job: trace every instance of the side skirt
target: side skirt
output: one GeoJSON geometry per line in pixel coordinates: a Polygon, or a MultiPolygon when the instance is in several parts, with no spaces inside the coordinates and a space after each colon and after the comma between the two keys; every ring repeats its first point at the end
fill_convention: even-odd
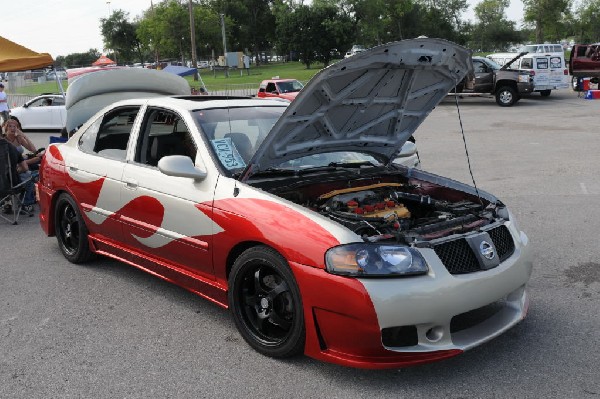
{"type": "Polygon", "coordinates": [[[227,288],[213,281],[192,273],[174,264],[158,259],[149,256],[121,245],[103,236],[90,235],[89,238],[91,248],[94,252],[128,264],[181,287],[214,303],[224,308],[228,308],[227,299],[227,288]]]}

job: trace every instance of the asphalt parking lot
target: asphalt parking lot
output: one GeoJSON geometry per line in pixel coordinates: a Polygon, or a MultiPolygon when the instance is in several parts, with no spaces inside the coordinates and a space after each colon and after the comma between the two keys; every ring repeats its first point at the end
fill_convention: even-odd
{"type": "MultiPolygon", "coordinates": [[[[521,229],[527,233],[533,246],[534,270],[529,286],[531,303],[528,317],[522,323],[495,340],[447,361],[406,369],[377,371],[345,368],[300,357],[289,360],[273,360],[256,353],[241,339],[228,312],[182,289],[114,260],[100,259],[82,267],[70,264],[60,253],[55,239],[44,236],[36,218],[23,218],[18,226],[0,223],[2,261],[0,267],[0,398],[49,398],[53,397],[136,398],[264,397],[275,398],[595,398],[600,396],[599,349],[600,345],[600,205],[600,123],[600,100],[586,100],[569,90],[561,90],[544,99],[536,94],[507,109],[497,106],[493,98],[459,98],[459,108],[473,175],[478,188],[491,192],[511,207],[521,229]]],[[[415,134],[423,169],[471,184],[471,180],[454,97],[448,97],[433,112],[415,134]]],[[[50,133],[27,132],[38,146],[46,146],[50,133]]]]}

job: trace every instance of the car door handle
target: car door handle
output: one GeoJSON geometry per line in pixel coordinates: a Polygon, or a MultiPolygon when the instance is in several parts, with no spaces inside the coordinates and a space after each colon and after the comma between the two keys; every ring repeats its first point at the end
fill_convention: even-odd
{"type": "Polygon", "coordinates": [[[74,172],[75,173],[79,171],[79,168],[77,164],[71,164],[67,166],[69,167],[68,168],[70,172],[74,172]]]}
{"type": "Polygon", "coordinates": [[[137,180],[130,178],[126,178],[122,180],[125,184],[126,188],[135,189],[138,187],[138,183],[137,180]]]}

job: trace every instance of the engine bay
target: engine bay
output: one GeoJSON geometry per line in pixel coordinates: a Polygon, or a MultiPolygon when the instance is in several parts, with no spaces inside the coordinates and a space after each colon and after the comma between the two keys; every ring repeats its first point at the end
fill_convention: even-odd
{"type": "Polygon", "coordinates": [[[423,181],[412,180],[405,183],[390,181],[378,181],[364,182],[353,187],[342,187],[338,184],[322,184],[308,185],[291,190],[278,192],[277,195],[307,207],[341,224],[369,242],[393,241],[409,245],[421,245],[430,241],[456,234],[464,234],[500,220],[498,209],[500,204],[454,189],[423,181]]]}

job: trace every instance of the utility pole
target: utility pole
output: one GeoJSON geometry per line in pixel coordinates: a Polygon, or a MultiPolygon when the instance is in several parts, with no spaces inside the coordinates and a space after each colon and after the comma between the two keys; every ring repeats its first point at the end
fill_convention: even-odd
{"type": "Polygon", "coordinates": [[[189,8],[190,28],[191,46],[192,66],[194,69],[194,81],[198,81],[197,57],[196,52],[195,28],[193,9],[193,4],[192,0],[189,0],[189,8]]]}
{"type": "Polygon", "coordinates": [[[229,76],[228,72],[227,51],[226,42],[225,27],[224,14],[221,13],[220,15],[222,31],[222,38],[223,42],[224,52],[225,73],[228,78],[229,76]]]}

